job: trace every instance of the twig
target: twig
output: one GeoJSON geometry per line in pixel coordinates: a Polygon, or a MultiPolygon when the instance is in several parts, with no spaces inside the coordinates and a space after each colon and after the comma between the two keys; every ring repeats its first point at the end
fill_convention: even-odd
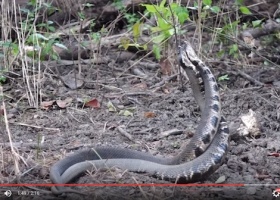
{"type": "Polygon", "coordinates": [[[144,79],[148,77],[148,75],[146,75],[143,71],[136,67],[133,67],[131,70],[133,74],[141,77],[144,78],[144,79]]]}
{"type": "Polygon", "coordinates": [[[33,125],[22,123],[12,122],[8,122],[11,124],[23,126],[35,128],[39,129],[43,129],[52,131],[56,131],[60,132],[60,129],[58,128],[52,128],[44,127],[33,125]]]}
{"type": "Polygon", "coordinates": [[[265,84],[255,79],[249,75],[242,71],[238,69],[234,69],[238,72],[239,75],[248,80],[256,85],[261,86],[265,86],[265,84]]]}
{"type": "Polygon", "coordinates": [[[166,83],[169,82],[175,78],[180,74],[178,73],[175,74],[163,79],[162,81],[150,87],[150,89],[154,89],[155,88],[154,92],[155,91],[156,91],[162,86],[166,83]]]}
{"type": "Polygon", "coordinates": [[[121,125],[117,127],[117,129],[121,134],[129,139],[129,140],[134,141],[132,136],[127,132],[123,129],[124,127],[125,126],[121,125]]]}
{"type": "MultiPolygon", "coordinates": [[[[40,148],[41,149],[46,149],[50,147],[48,145],[44,145],[40,143],[40,144],[32,142],[33,143],[14,142],[16,143],[13,143],[13,146],[17,148],[25,147],[25,148],[27,147],[29,149],[36,149],[40,148]]],[[[10,143],[0,143],[0,146],[6,147],[10,145],[10,143]]]]}
{"type": "MultiPolygon", "coordinates": [[[[147,195],[145,193],[141,186],[139,185],[138,187],[142,194],[145,199],[149,199],[147,195]]],[[[132,179],[137,183],[135,184],[139,184],[137,180],[136,181],[135,177],[132,177],[132,179]]]]}
{"type": "MultiPolygon", "coordinates": [[[[12,155],[14,162],[14,166],[15,174],[18,175],[20,174],[19,164],[19,160],[20,156],[16,151],[14,148],[12,140],[12,136],[10,131],[9,124],[7,116],[7,113],[4,99],[2,99],[2,103],[4,114],[4,118],[6,130],[8,134],[9,140],[9,144],[11,149],[12,155]]],[[[0,86],[0,97],[4,97],[3,90],[2,86],[0,86]]]]}
{"type": "Polygon", "coordinates": [[[176,129],[173,129],[166,131],[160,133],[160,135],[163,139],[163,137],[167,137],[171,135],[178,135],[183,133],[183,130],[181,130],[174,128],[176,129]]]}

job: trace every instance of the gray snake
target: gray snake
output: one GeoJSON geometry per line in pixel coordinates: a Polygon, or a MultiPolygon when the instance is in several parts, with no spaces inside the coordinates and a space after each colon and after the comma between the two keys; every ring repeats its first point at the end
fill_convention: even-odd
{"type": "MultiPolygon", "coordinates": [[[[186,183],[199,181],[204,179],[214,172],[222,163],[228,149],[229,143],[229,132],[225,120],[221,115],[221,109],[219,91],[215,78],[208,67],[199,59],[189,42],[185,41],[180,48],[179,59],[181,66],[189,78],[195,98],[202,112],[200,121],[197,130],[188,145],[183,145],[179,154],[171,158],[156,157],[146,153],[126,149],[110,147],[99,147],[92,149],[82,150],[59,161],[52,166],[50,172],[50,178],[53,183],[68,183],[87,170],[112,167],[117,167],[126,170],[136,172],[144,172],[156,177],[174,182],[182,182],[186,183]],[[204,96],[200,90],[204,89],[204,96]]],[[[53,193],[58,194],[66,192],[75,192],[73,190],[62,187],[52,187],[53,193]]]]}

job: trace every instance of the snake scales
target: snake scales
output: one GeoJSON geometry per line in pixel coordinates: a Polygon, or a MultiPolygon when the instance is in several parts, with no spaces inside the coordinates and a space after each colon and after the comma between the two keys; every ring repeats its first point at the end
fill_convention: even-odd
{"type": "MultiPolygon", "coordinates": [[[[149,174],[149,175],[175,182],[182,182],[186,183],[199,181],[204,179],[215,171],[222,163],[228,148],[229,138],[229,132],[225,120],[221,115],[221,107],[220,103],[219,90],[215,79],[209,68],[199,59],[189,42],[185,41],[180,48],[179,60],[181,66],[189,78],[195,98],[202,112],[200,121],[196,132],[188,145],[183,145],[180,152],[177,156],[170,158],[156,157],[146,153],[125,149],[110,147],[98,147],[94,149],[82,150],[59,161],[52,166],[50,172],[50,178],[53,183],[68,183],[87,170],[93,169],[113,167],[115,166],[122,169],[137,172],[144,172],[149,174]],[[204,96],[202,91],[200,90],[204,90],[204,96]]],[[[62,187],[52,187],[52,193],[59,194],[66,192],[75,192],[75,190],[69,189],[62,187]]]]}

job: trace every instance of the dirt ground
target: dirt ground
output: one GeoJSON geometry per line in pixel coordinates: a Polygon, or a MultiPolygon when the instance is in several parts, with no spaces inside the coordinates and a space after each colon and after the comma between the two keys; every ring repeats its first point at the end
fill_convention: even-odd
{"type": "MultiPolygon", "coordinates": [[[[160,75],[160,69],[140,66],[147,76],[146,78],[137,77],[128,70],[129,65],[125,63],[115,63],[112,68],[107,65],[83,66],[86,83],[81,89],[72,90],[63,85],[51,66],[45,69],[41,80],[43,101],[72,99],[72,103],[63,109],[54,104],[46,109],[34,109],[28,106],[23,80],[19,78],[13,78],[3,85],[6,106],[12,139],[20,157],[19,161],[20,177],[15,177],[14,164],[11,154],[8,135],[5,129],[4,120],[1,120],[1,161],[1,183],[50,183],[49,174],[49,169],[56,161],[81,149],[97,146],[115,146],[149,152],[156,155],[172,156],[178,151],[183,141],[187,141],[194,132],[200,116],[198,107],[194,99],[188,82],[183,78],[183,83],[186,88],[185,93],[180,89],[182,84],[177,77],[164,82],[169,77],[160,75]],[[100,104],[100,109],[83,107],[82,102],[96,98],[100,104]],[[179,130],[176,134],[165,137],[164,133],[175,128],[179,130]],[[109,111],[108,102],[112,103],[118,111],[113,112],[109,111]],[[120,110],[125,112],[134,116],[120,114],[120,110]],[[120,132],[120,128],[126,131],[126,136],[120,132]]],[[[10,188],[2,187],[1,192],[10,189],[13,193],[13,197],[8,199],[182,199],[277,199],[272,196],[272,191],[280,186],[280,158],[271,154],[280,152],[280,127],[279,123],[280,115],[280,87],[275,84],[280,82],[280,69],[274,66],[245,68],[238,68],[257,80],[266,83],[264,87],[257,86],[238,74],[235,66],[230,67],[211,63],[213,72],[217,78],[228,73],[229,80],[219,82],[224,115],[231,126],[231,134],[230,149],[222,166],[202,183],[214,183],[218,180],[222,183],[243,183],[248,185],[241,187],[147,187],[143,186],[119,187],[73,187],[87,195],[69,194],[65,197],[56,197],[50,191],[50,187],[16,187],[10,188]],[[241,123],[240,116],[248,113],[250,108],[257,114],[261,131],[259,135],[251,136],[241,136],[238,128],[241,123]],[[25,196],[18,193],[21,190],[31,192],[25,196]]],[[[94,171],[78,179],[75,183],[169,183],[144,175],[125,171],[118,169],[112,169],[108,171],[94,171]]],[[[66,74],[76,66],[58,67],[61,74],[66,74]]],[[[145,61],[153,62],[151,59],[145,61]]]]}

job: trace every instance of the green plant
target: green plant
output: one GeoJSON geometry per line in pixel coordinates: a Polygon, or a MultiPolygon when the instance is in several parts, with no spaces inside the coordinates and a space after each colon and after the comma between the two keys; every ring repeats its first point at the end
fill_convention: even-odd
{"type": "Polygon", "coordinates": [[[55,32],[54,22],[50,21],[42,22],[38,24],[33,23],[36,21],[42,10],[49,15],[58,10],[57,8],[53,6],[49,3],[44,3],[40,4],[35,0],[29,0],[28,4],[30,7],[30,9],[20,9],[26,15],[26,19],[19,24],[21,25],[20,29],[22,33],[18,34],[18,39],[22,41],[22,44],[17,44],[13,46],[13,52],[18,53],[18,46],[21,45],[26,46],[26,45],[34,47],[26,51],[27,55],[32,58],[36,60],[41,60],[47,57],[54,60],[58,59],[57,53],[53,51],[53,46],[58,46],[65,49],[66,47],[58,42],[50,33],[55,32]]]}
{"type": "Polygon", "coordinates": [[[33,33],[35,34],[31,34],[27,39],[25,44],[33,46],[33,48],[29,51],[27,51],[27,55],[32,58],[38,60],[44,60],[45,57],[48,56],[52,59],[55,60],[59,59],[58,58],[56,53],[54,52],[52,47],[56,44],[55,39],[45,37],[45,36],[39,33],[33,33]]]}
{"type": "Polygon", "coordinates": [[[131,26],[138,21],[139,21],[139,16],[135,13],[126,13],[128,12],[124,13],[124,17],[127,21],[129,26],[131,26]]]}
{"type": "Polygon", "coordinates": [[[235,0],[235,4],[237,8],[238,8],[241,13],[247,15],[252,14],[251,11],[247,8],[249,7],[244,6],[244,1],[242,0],[235,0]]]}
{"type": "Polygon", "coordinates": [[[24,86],[29,105],[35,107],[39,106],[40,99],[41,81],[40,83],[41,75],[41,60],[46,58],[55,59],[59,59],[55,51],[54,53],[53,47],[58,46],[61,48],[66,48],[61,44],[57,41],[56,36],[52,36],[55,29],[52,21],[43,22],[39,22],[40,17],[42,13],[47,14],[47,15],[53,13],[56,9],[56,8],[47,3],[39,3],[35,0],[29,0],[29,9],[21,9],[22,18],[17,18],[21,20],[17,23],[11,22],[10,20],[11,24],[16,24],[14,29],[17,37],[17,39],[12,42],[8,40],[4,41],[2,44],[4,48],[5,56],[7,61],[5,67],[10,68],[8,67],[14,65],[9,63],[9,58],[13,58],[13,60],[17,60],[20,64],[22,70],[24,82],[24,86]]]}
{"type": "Polygon", "coordinates": [[[1,71],[0,73],[0,84],[5,83],[7,79],[2,73],[1,71]]]}
{"type": "Polygon", "coordinates": [[[132,27],[138,20],[139,22],[139,17],[136,13],[132,13],[128,12],[128,11],[125,6],[122,0],[115,0],[114,2],[114,6],[118,9],[120,13],[122,13],[128,24],[128,27],[132,27]]]}
{"type": "MultiPolygon", "coordinates": [[[[212,0],[203,0],[202,3],[202,9],[201,16],[199,16],[203,19],[207,19],[206,18],[209,13],[214,13],[216,14],[220,12],[220,8],[217,6],[212,6],[212,0]]],[[[187,7],[190,9],[194,10],[198,10],[199,8],[199,6],[197,2],[194,2],[194,7],[187,7]]]]}
{"type": "MultiPolygon", "coordinates": [[[[237,43],[232,44],[232,41],[239,35],[240,29],[240,22],[238,14],[237,13],[236,19],[237,20],[233,21],[229,17],[225,17],[223,18],[223,22],[225,25],[221,28],[216,28],[216,31],[218,35],[217,40],[217,41],[222,43],[223,44],[228,46],[222,50],[218,52],[218,56],[222,57],[225,53],[227,53],[234,58],[238,58],[239,56],[239,51],[237,43]]],[[[251,13],[249,9],[245,6],[244,5],[243,0],[235,0],[235,6],[236,10],[238,10],[244,15],[250,15],[251,13]]],[[[255,28],[260,26],[262,22],[262,20],[257,20],[252,22],[252,24],[246,23],[243,24],[242,27],[243,30],[246,29],[251,26],[255,28]]]]}
{"type": "MultiPolygon", "coordinates": [[[[29,30],[33,25],[34,27],[34,22],[35,22],[41,10],[44,10],[47,15],[50,15],[58,10],[57,8],[53,6],[49,3],[43,3],[39,6],[38,2],[35,0],[29,0],[29,2],[27,4],[33,9],[21,8],[21,12],[26,15],[26,21],[25,19],[22,23],[21,21],[21,28],[25,30],[29,30]]],[[[48,22],[43,22],[36,25],[38,31],[42,31],[53,32],[55,31],[55,29],[53,25],[54,23],[51,21],[46,21],[48,22]]]]}
{"type": "Polygon", "coordinates": [[[223,75],[219,77],[218,76],[218,81],[220,82],[223,81],[227,81],[231,79],[229,78],[228,74],[224,74],[226,75],[223,75]]]}
{"type": "Polygon", "coordinates": [[[175,25],[173,24],[177,22],[181,25],[187,20],[189,20],[189,15],[188,10],[184,7],[183,7],[176,3],[172,3],[168,5],[166,5],[166,0],[164,0],[158,5],[146,4],[142,4],[146,9],[146,14],[155,17],[156,21],[156,25],[154,26],[150,26],[149,28],[152,34],[153,50],[153,52],[155,56],[158,60],[161,58],[162,54],[162,48],[166,43],[175,33],[180,34],[184,31],[180,30],[180,26],[175,25]]]}

